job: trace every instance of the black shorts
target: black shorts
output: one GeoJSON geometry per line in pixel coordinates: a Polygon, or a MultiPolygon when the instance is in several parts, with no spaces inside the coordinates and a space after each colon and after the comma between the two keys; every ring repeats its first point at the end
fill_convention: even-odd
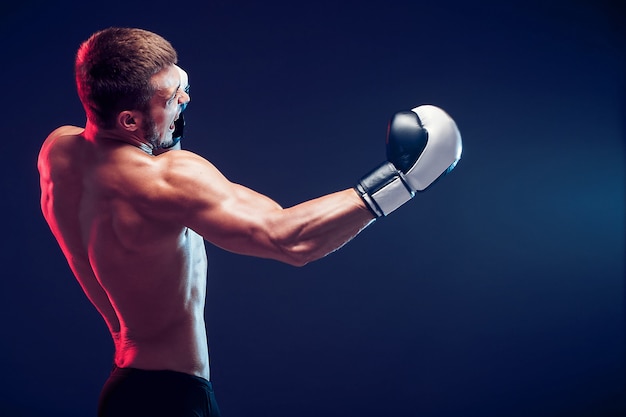
{"type": "Polygon", "coordinates": [[[215,398],[211,382],[203,378],[183,373],[172,371],[152,371],[129,368],[114,368],[101,392],[98,408],[98,417],[215,417],[219,417],[220,413],[215,398]]]}

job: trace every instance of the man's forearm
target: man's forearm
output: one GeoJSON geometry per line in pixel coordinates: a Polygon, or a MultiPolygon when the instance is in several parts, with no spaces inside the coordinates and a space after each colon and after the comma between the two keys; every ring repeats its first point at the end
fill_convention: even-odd
{"type": "Polygon", "coordinates": [[[354,189],[348,189],[308,201],[283,210],[282,218],[276,222],[275,227],[278,244],[283,250],[287,256],[287,263],[300,266],[323,257],[343,246],[374,221],[374,216],[367,207],[354,189]]]}

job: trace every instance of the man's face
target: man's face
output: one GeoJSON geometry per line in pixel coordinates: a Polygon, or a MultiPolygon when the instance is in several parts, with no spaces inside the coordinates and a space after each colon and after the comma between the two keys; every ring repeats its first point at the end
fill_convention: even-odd
{"type": "Polygon", "coordinates": [[[173,142],[172,134],[175,129],[174,123],[179,117],[184,105],[190,101],[190,96],[184,91],[188,84],[188,78],[186,72],[176,65],[173,65],[164,69],[152,77],[152,82],[155,87],[156,91],[150,102],[149,110],[144,116],[142,125],[142,129],[145,139],[151,143],[155,148],[172,146],[173,142]]]}

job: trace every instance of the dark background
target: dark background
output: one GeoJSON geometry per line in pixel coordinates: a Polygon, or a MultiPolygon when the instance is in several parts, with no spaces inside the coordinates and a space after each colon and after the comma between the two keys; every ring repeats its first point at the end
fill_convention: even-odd
{"type": "Polygon", "coordinates": [[[0,416],[94,416],[98,394],[112,363],[112,344],[100,317],[82,294],[39,211],[36,154],[49,131],[63,124],[83,125],[85,119],[73,85],[73,58],[78,45],[93,32],[108,26],[134,26],[156,31],[171,41],[190,76],[193,102],[187,111],[188,133],[184,146],[208,158],[230,178],[266,194],[286,206],[350,186],[383,159],[386,123],[392,113],[430,102],[447,110],[456,120],[465,140],[463,158],[452,174],[386,219],[380,220],[341,250],[303,268],[230,254],[209,245],[210,271],[206,313],[211,349],[212,377],[224,416],[598,417],[626,416],[624,317],[624,123],[625,23],[621,1],[394,1],[390,2],[217,0],[209,2],[86,3],[29,1],[1,5],[0,27],[3,140],[0,165],[2,189],[1,359],[0,416]]]}

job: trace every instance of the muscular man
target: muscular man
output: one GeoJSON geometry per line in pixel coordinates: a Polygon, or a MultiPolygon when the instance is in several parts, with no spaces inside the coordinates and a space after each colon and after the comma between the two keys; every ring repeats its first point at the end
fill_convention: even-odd
{"type": "Polygon", "coordinates": [[[299,267],[341,247],[379,216],[385,216],[452,168],[460,158],[461,139],[454,123],[442,110],[427,105],[393,116],[388,137],[388,161],[364,177],[357,186],[287,208],[246,187],[230,182],[209,161],[179,147],[184,124],[182,112],[190,100],[187,75],[177,64],[176,51],[161,36],[139,29],[112,28],[97,32],[79,47],[75,68],[78,93],[87,115],[86,127],[63,126],[52,132],[43,144],[39,157],[42,211],[81,287],[105,320],[115,344],[114,368],[100,397],[99,416],[219,416],[211,385],[204,312],[207,263],[204,240],[236,253],[278,260],[299,267]]]}

